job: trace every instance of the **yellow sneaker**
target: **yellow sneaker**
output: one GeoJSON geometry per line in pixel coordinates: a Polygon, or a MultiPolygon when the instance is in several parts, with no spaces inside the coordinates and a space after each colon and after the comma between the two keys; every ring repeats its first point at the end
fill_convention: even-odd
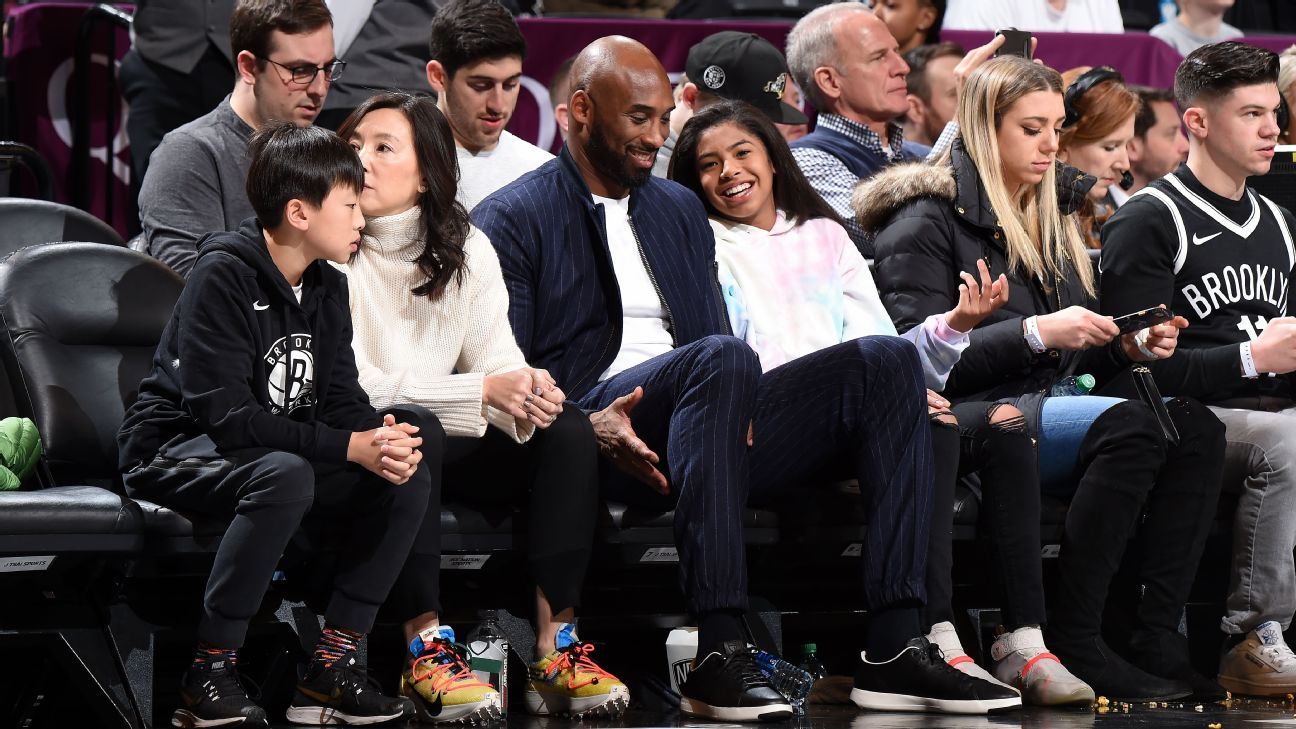
{"type": "Polygon", "coordinates": [[[566,625],[560,633],[558,644],[562,646],[530,665],[526,699],[528,712],[538,715],[566,714],[575,717],[590,717],[594,716],[615,717],[623,713],[629,705],[629,690],[621,681],[595,663],[590,657],[595,646],[576,640],[571,625],[566,625]]]}
{"type": "Polygon", "coordinates": [[[455,644],[453,630],[446,626],[438,626],[414,638],[410,645],[411,660],[401,676],[401,693],[413,701],[419,720],[432,723],[463,722],[473,724],[495,720],[502,716],[501,696],[496,689],[473,675],[460,647],[455,644]]]}

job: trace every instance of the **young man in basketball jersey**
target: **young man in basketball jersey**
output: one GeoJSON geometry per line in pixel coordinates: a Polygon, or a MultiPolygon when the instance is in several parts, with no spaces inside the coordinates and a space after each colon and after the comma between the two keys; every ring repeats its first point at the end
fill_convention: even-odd
{"type": "Polygon", "coordinates": [[[251,701],[237,678],[237,653],[291,536],[305,525],[314,545],[336,542],[339,549],[322,636],[285,716],[298,724],[373,724],[413,717],[414,708],[408,699],[387,697],[371,687],[356,653],[359,638],[371,629],[420,528],[432,489],[419,431],[430,438],[428,455],[438,466],[443,435],[434,414],[408,405],[376,413],[358,382],[345,277],[325,261],[344,263],[356,250],[364,220],[356,203],[366,175],[353,149],[329,130],[270,121],[251,138],[247,194],[257,217],[245,220],[237,231],[213,233],[198,241],[198,258],[155,353],[152,372],[142,383],[118,436],[123,483],[130,495],[175,509],[229,520],[206,585],[195,655],[181,682],[180,703],[171,722],[178,727],[267,727],[266,711],[251,701]]]}
{"type": "Polygon", "coordinates": [[[1191,146],[1186,164],[1135,194],[1106,224],[1102,232],[1101,299],[1104,314],[1119,315],[1164,303],[1190,321],[1174,357],[1151,367],[1164,396],[1191,396],[1208,403],[1227,427],[1226,487],[1239,495],[1233,535],[1233,567],[1222,630],[1230,636],[1218,673],[1221,685],[1235,693],[1280,696],[1296,691],[1296,657],[1281,637],[1296,611],[1296,436],[1296,407],[1292,373],[1296,368],[1296,318],[1290,317],[1289,290],[1296,258],[1292,247],[1296,224],[1291,214],[1246,186],[1247,177],[1268,172],[1278,134],[1278,58],[1271,52],[1231,41],[1202,47],[1190,54],[1176,71],[1175,91],[1191,146]]]}

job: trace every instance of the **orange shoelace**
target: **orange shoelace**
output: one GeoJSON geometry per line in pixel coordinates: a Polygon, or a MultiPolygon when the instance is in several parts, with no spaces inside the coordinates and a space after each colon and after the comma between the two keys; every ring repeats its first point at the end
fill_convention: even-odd
{"type": "Polygon", "coordinates": [[[595,645],[585,642],[579,642],[560,650],[560,656],[553,661],[546,670],[546,678],[550,678],[563,669],[572,668],[572,674],[567,683],[567,688],[574,690],[591,684],[595,684],[602,678],[616,679],[615,677],[592,661],[589,656],[595,649],[595,645]],[[582,674],[590,677],[582,681],[577,681],[577,677],[582,674]]]}
{"type": "Polygon", "coordinates": [[[491,687],[475,676],[468,665],[457,652],[437,639],[433,644],[435,649],[418,657],[412,664],[412,677],[415,683],[431,678],[434,691],[443,693],[447,687],[452,685],[456,688],[491,687]]]}

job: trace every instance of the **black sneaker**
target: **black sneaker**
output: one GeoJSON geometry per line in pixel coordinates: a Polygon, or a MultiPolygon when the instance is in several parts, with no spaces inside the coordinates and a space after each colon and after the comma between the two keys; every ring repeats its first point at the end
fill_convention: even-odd
{"type": "Polygon", "coordinates": [[[414,705],[408,699],[383,696],[375,683],[369,678],[353,652],[349,652],[326,667],[322,661],[313,661],[307,669],[306,674],[298,684],[292,701],[286,713],[286,719],[292,723],[308,725],[370,725],[415,717],[414,705]]]}
{"type": "Polygon", "coordinates": [[[756,649],[739,641],[729,641],[722,644],[721,652],[711,652],[694,666],[681,688],[681,712],[694,716],[725,721],[764,721],[785,719],[792,716],[792,708],[785,697],[773,688],[759,668],[755,658],[756,649]]]}
{"type": "Polygon", "coordinates": [[[181,705],[173,714],[172,725],[184,729],[199,727],[269,727],[265,710],[252,702],[240,682],[236,670],[223,659],[203,666],[193,665],[185,673],[181,682],[180,699],[181,705]]]}
{"type": "Polygon", "coordinates": [[[983,714],[1021,707],[1021,696],[1013,689],[970,676],[949,665],[944,659],[940,648],[923,637],[911,639],[900,654],[884,662],[873,663],[862,652],[850,698],[859,708],[883,711],[927,711],[963,714],[983,714]]]}

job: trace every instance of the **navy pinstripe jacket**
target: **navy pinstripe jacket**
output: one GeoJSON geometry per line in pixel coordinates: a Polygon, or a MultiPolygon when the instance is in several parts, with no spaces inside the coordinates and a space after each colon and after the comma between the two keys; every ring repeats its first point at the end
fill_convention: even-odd
{"type": "MultiPolygon", "coordinates": [[[[591,390],[620,350],[623,324],[622,304],[609,251],[602,205],[597,205],[565,146],[559,156],[481,201],[472,212],[473,223],[487,235],[498,252],[510,300],[510,319],[517,342],[531,365],[549,370],[569,397],[577,401],[591,390]]],[[[694,194],[678,184],[654,177],[632,191],[629,206],[631,224],[669,319],[668,326],[676,347],[713,335],[731,334],[715,275],[714,239],[703,208],[694,194]]]]}

